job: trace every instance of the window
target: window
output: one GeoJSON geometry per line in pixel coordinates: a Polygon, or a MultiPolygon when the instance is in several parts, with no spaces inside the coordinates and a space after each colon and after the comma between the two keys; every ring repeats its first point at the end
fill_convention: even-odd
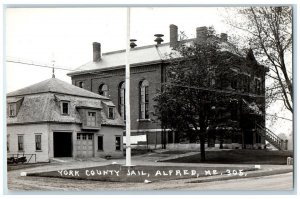
{"type": "Polygon", "coordinates": [[[120,136],[116,136],[115,144],[117,152],[118,151],[122,150],[121,149],[121,137],[120,136]]]}
{"type": "Polygon", "coordinates": [[[104,96],[108,97],[108,86],[105,84],[101,84],[99,87],[98,92],[99,94],[104,96]]]}
{"type": "Polygon", "coordinates": [[[7,151],[11,150],[10,149],[9,143],[11,143],[9,141],[10,135],[7,135],[7,151]]]}
{"type": "Polygon", "coordinates": [[[98,151],[103,151],[103,136],[101,135],[99,136],[98,137],[98,151]]]}
{"type": "Polygon", "coordinates": [[[140,109],[140,119],[149,119],[149,87],[149,82],[146,80],[145,80],[140,83],[140,109]]]}
{"type": "Polygon", "coordinates": [[[250,92],[250,77],[246,75],[245,74],[243,81],[243,88],[244,92],[250,92]]]}
{"type": "Polygon", "coordinates": [[[77,133],[77,140],[93,140],[93,134],[89,133],[77,133]]]}
{"type": "Polygon", "coordinates": [[[87,121],[87,126],[96,126],[96,112],[88,112],[87,121]]]}
{"type": "Polygon", "coordinates": [[[119,86],[119,112],[121,116],[122,116],[124,120],[126,120],[125,109],[125,82],[121,82],[119,86]]]}
{"type": "Polygon", "coordinates": [[[84,88],[84,82],[80,81],[78,84],[78,87],[83,88],[84,88]]]}
{"type": "Polygon", "coordinates": [[[114,108],[112,107],[108,107],[108,118],[110,119],[114,119],[114,108]]]}
{"type": "Polygon", "coordinates": [[[17,116],[16,115],[16,103],[10,103],[9,105],[8,103],[9,115],[11,117],[17,116]]]}
{"type": "Polygon", "coordinates": [[[231,106],[231,120],[237,121],[238,119],[238,104],[236,103],[232,103],[231,106]]]}
{"type": "Polygon", "coordinates": [[[61,114],[64,115],[69,115],[69,104],[71,104],[67,101],[62,101],[61,104],[61,114]]]}
{"type": "Polygon", "coordinates": [[[255,92],[258,94],[262,93],[261,92],[261,81],[259,79],[255,79],[255,92]]]}
{"type": "Polygon", "coordinates": [[[216,83],[215,78],[216,74],[215,76],[215,69],[210,66],[209,71],[209,72],[208,76],[209,74],[208,78],[209,76],[208,81],[209,86],[215,86],[216,83]]]}
{"type": "Polygon", "coordinates": [[[23,151],[24,149],[24,136],[22,135],[18,135],[18,151],[23,151]]]}
{"type": "Polygon", "coordinates": [[[36,150],[41,150],[42,149],[41,146],[41,135],[35,135],[35,144],[36,150]]]}

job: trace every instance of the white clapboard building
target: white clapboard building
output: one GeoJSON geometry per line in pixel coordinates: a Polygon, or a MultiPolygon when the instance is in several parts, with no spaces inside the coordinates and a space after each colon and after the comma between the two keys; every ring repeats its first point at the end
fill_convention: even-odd
{"type": "Polygon", "coordinates": [[[115,106],[109,98],[94,93],[70,84],[53,77],[52,78],[13,92],[7,94],[7,145],[8,157],[15,156],[26,156],[32,162],[47,162],[56,157],[70,157],[82,159],[107,156],[114,157],[119,157],[123,156],[123,134],[124,122],[116,110],[115,106]]]}

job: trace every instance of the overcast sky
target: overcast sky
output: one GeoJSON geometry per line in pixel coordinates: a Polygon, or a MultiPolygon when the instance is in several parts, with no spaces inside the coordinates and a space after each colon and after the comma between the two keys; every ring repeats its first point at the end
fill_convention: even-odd
{"type": "MultiPolygon", "coordinates": [[[[52,60],[55,60],[55,65],[66,68],[74,69],[87,62],[92,61],[92,42],[96,41],[101,43],[102,52],[107,52],[115,50],[125,49],[126,25],[126,8],[8,8],[6,11],[5,31],[6,37],[6,57],[11,57],[21,59],[30,60],[36,63],[42,63],[50,65],[52,60]]],[[[131,38],[137,39],[136,45],[140,46],[154,44],[154,34],[160,33],[165,35],[163,39],[167,42],[169,41],[169,25],[174,24],[190,38],[195,37],[196,28],[202,26],[214,26],[217,34],[224,32],[230,36],[231,32],[231,28],[223,22],[223,18],[221,14],[223,8],[211,7],[157,8],[146,7],[148,8],[131,8],[131,38]]],[[[7,93],[52,77],[52,69],[6,62],[6,85],[7,93]]],[[[271,126],[268,121],[268,125],[274,130],[284,126],[284,133],[291,132],[292,127],[290,121],[282,121],[271,126]]],[[[55,70],[55,77],[71,83],[71,79],[66,75],[67,71],[55,70]]],[[[282,110],[274,107],[268,111],[272,113],[282,110]]],[[[291,115],[282,113],[282,115],[291,118],[291,115]]]]}
{"type": "MultiPolygon", "coordinates": [[[[62,66],[67,68],[74,69],[92,59],[92,42],[96,41],[102,43],[102,52],[108,52],[114,50],[125,49],[126,25],[126,8],[15,8],[8,8],[6,14],[6,56],[9,57],[31,60],[35,62],[47,63],[51,64],[53,57],[56,65],[62,66]]],[[[194,37],[197,27],[214,25],[218,33],[227,32],[228,28],[222,23],[222,19],[218,13],[218,8],[150,8],[131,8],[131,38],[137,39],[136,43],[138,46],[154,44],[154,34],[160,33],[165,35],[163,39],[167,42],[169,41],[169,25],[172,24],[178,25],[180,31],[184,31],[188,37],[194,37]]],[[[44,69],[36,67],[18,64],[7,63],[7,91],[9,92],[42,80],[51,77],[51,69],[44,69]]],[[[66,77],[64,71],[56,71],[57,77],[70,82],[70,78],[66,77]]]]}

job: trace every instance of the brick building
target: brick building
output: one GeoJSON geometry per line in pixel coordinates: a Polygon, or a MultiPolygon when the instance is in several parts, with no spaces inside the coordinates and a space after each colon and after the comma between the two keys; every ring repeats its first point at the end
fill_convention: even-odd
{"type": "Polygon", "coordinates": [[[123,120],[115,109],[115,106],[109,98],[87,91],[55,78],[51,78],[30,86],[7,94],[7,149],[8,157],[15,156],[26,156],[28,162],[44,162],[48,162],[51,158],[62,157],[70,157],[84,159],[94,157],[104,157],[108,155],[115,157],[123,157],[123,130],[124,124],[123,120]]]}
{"type": "MultiPolygon", "coordinates": [[[[168,70],[168,59],[171,52],[176,52],[175,48],[179,42],[190,42],[196,40],[200,41],[207,39],[208,30],[207,27],[200,27],[196,29],[196,38],[183,41],[178,41],[178,27],[172,24],[170,27],[170,41],[166,43],[161,43],[161,39],[162,35],[156,35],[156,44],[145,46],[137,47],[132,43],[130,52],[131,80],[130,84],[131,88],[130,92],[131,114],[131,134],[136,135],[143,134],[147,136],[147,145],[155,144],[155,146],[162,143],[172,143],[174,147],[178,141],[175,133],[161,127],[161,122],[156,120],[155,111],[155,103],[153,98],[161,88],[166,79],[166,70],[168,70]]],[[[242,57],[236,54],[235,47],[227,41],[227,34],[223,33],[218,37],[213,38],[218,42],[222,51],[226,52],[235,59],[237,60],[235,65],[228,68],[232,73],[236,74],[234,78],[228,80],[226,85],[222,85],[222,89],[229,90],[234,90],[250,94],[242,100],[245,112],[243,113],[239,109],[237,113],[241,131],[241,136],[237,139],[226,140],[225,144],[232,148],[260,148],[264,147],[265,141],[265,102],[264,98],[257,99],[254,95],[264,95],[265,91],[265,76],[267,69],[263,66],[257,63],[251,49],[246,57],[242,57]],[[254,122],[249,122],[249,116],[258,118],[260,126],[259,129],[254,122]]],[[[111,98],[114,104],[117,104],[117,108],[121,116],[126,120],[125,115],[124,89],[125,71],[125,50],[102,53],[101,44],[94,41],[93,46],[93,60],[79,67],[76,72],[72,72],[68,74],[72,79],[72,84],[85,89],[111,98]]],[[[219,143],[214,142],[215,147],[219,143]]],[[[256,122],[256,119],[251,120],[256,122]]]]}

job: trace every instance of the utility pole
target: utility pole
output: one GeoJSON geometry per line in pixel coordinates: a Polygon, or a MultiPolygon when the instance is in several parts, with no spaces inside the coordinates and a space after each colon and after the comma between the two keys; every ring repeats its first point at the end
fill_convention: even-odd
{"type": "Polygon", "coordinates": [[[130,9],[128,6],[127,11],[127,26],[126,45],[126,53],[125,58],[126,62],[125,73],[125,104],[126,124],[126,165],[124,166],[132,166],[131,163],[131,128],[130,109],[130,65],[129,61],[130,51],[130,9]]]}

